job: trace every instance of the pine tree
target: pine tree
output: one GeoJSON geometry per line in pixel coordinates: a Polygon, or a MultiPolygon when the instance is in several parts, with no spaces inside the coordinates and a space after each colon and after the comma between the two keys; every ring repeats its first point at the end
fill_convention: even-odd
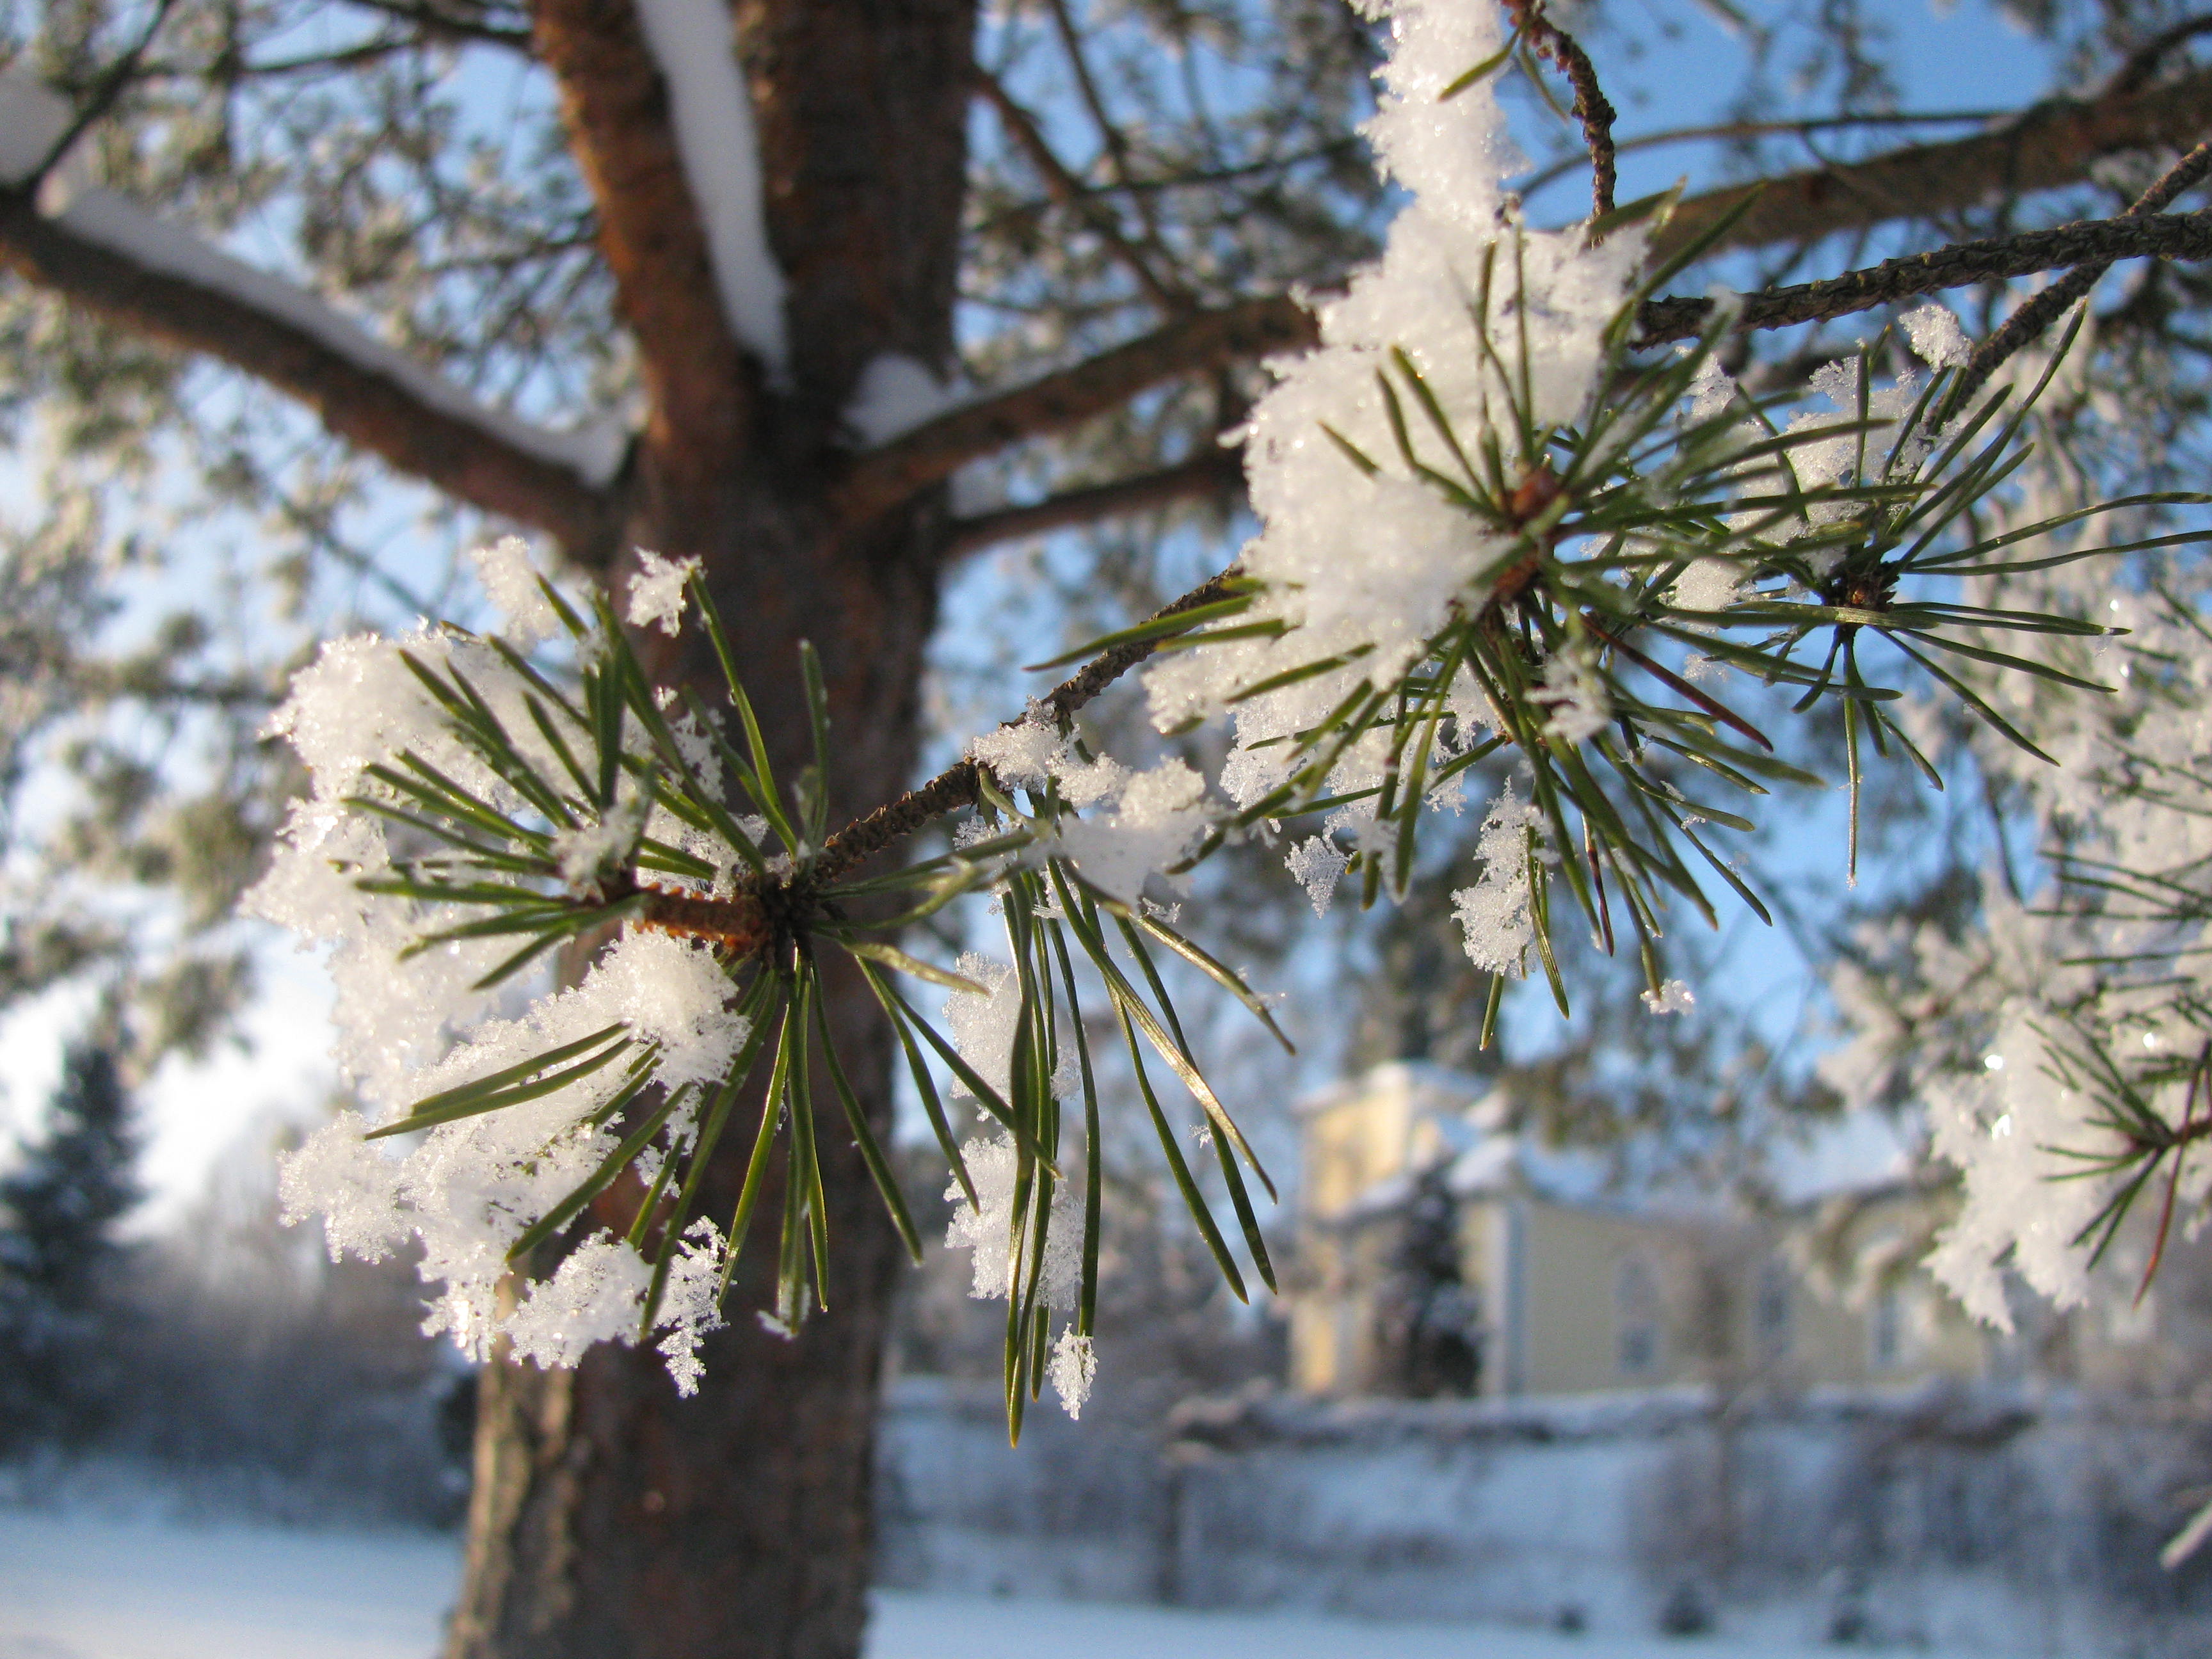
{"type": "Polygon", "coordinates": [[[117,1237],[118,1224],[143,1196],[135,1168],[138,1146],[131,1103],[111,1045],[84,1040],[69,1048],[43,1139],[28,1149],[21,1166],[0,1180],[0,1422],[9,1442],[78,1441],[98,1427],[104,1408],[108,1367],[102,1359],[103,1311],[126,1248],[117,1237]]]}
{"type": "MultiPolygon", "coordinates": [[[[368,488],[380,466],[453,504],[456,542],[482,514],[538,532],[610,595],[629,588],[643,547],[698,566],[755,688],[763,772],[802,775],[823,724],[838,734],[821,821],[862,822],[912,781],[925,739],[922,664],[962,556],[1012,538],[1240,497],[1223,449],[1265,386],[1252,362],[1314,336],[1295,291],[1330,288],[1370,250],[1383,199],[1353,137],[1379,40],[1338,0],[980,6],[965,0],[380,0],[360,3],[66,5],[6,13],[0,112],[0,333],[13,410],[34,405],[56,434],[46,517],[0,573],[0,651],[10,673],[0,778],[27,777],[67,733],[82,802],[42,866],[169,890],[186,930],[104,928],[67,881],[22,881],[0,950],[0,996],[16,997],[176,937],[186,950],[142,975],[154,1042],[203,1038],[247,982],[211,927],[250,876],[287,781],[260,729],[270,665],[235,655],[238,583],[191,577],[170,585],[216,597],[140,653],[102,654],[112,573],[137,558],[184,561],[210,539],[106,529],[177,495],[276,527],[264,582],[335,634],[372,623],[332,589],[389,594],[404,618],[450,610],[368,488]],[[115,737],[152,724],[204,737],[218,762],[173,775],[115,737]],[[139,489],[167,456],[198,475],[195,490],[139,489]],[[819,651],[818,684],[792,672],[802,637],[819,651]],[[953,484],[1014,485],[994,504],[953,484]]],[[[713,1338],[700,1396],[680,1405],[656,1356],[603,1346],[573,1372],[502,1364],[486,1372],[468,1577],[448,1649],[457,1658],[853,1654],[865,1615],[870,1432],[896,1240],[849,1131],[886,1128],[902,1031],[859,969],[836,967],[822,994],[854,1103],[822,1099],[817,1219],[833,1237],[822,1317],[793,1341],[747,1321],[713,1338]]],[[[2024,97],[2017,120],[1800,172],[1794,151],[1743,154],[1769,180],[1684,199],[1658,253],[1747,254],[1868,234],[1929,257],[1755,295],[1733,317],[1744,356],[1752,334],[1971,284],[1993,318],[2014,276],[2145,256],[2202,258],[2203,227],[2154,210],[2013,236],[2030,194],[2037,220],[2128,202],[2206,127],[2212,72],[2188,63],[2189,34],[2116,4],[2106,15],[2034,9],[2091,98],[2063,107],[2024,97]]],[[[2134,388],[2133,361],[2188,362],[2163,331],[2203,307],[2183,275],[2157,276],[2111,325],[2099,374],[2134,388]]],[[[1610,111],[1579,48],[1518,0],[1511,36],[1564,73],[1593,153],[1594,209],[1612,205],[1610,111]]],[[[639,629],[637,690],[722,694],[706,637],[639,629]]],[[[1893,121],[1846,4],[1831,30],[1838,122],[1893,121]]],[[[2164,379],[2112,426],[2140,447],[2202,415],[2202,387],[2164,379]]],[[[1657,347],[1708,327],[1705,273],[1636,320],[1657,347]]],[[[740,1136],[700,1171],[702,1209],[728,1217],[749,1184],[740,1136]]],[[[735,1275],[732,1306],[772,1303],[780,1264],[761,1249],[735,1275]]],[[[1793,333],[1759,362],[1753,396],[1809,372],[1793,333]]],[[[1563,498],[1535,472],[1502,504],[1523,528],[1563,498]]],[[[801,1214],[771,1173],[758,1211],[801,1214]]],[[[975,799],[973,767],[927,798],[975,799]]],[[[1015,630],[977,610],[945,626],[1015,630]]]]}

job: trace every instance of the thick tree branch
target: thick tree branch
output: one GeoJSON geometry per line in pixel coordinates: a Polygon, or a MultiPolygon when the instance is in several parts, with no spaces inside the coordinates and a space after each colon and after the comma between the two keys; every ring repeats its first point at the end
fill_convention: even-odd
{"type": "MultiPolygon", "coordinates": [[[[463,501],[545,531],[581,557],[589,557],[613,532],[613,506],[608,492],[528,441],[542,435],[550,449],[557,441],[477,406],[455,387],[442,398],[425,395],[430,377],[362,332],[355,352],[340,349],[327,323],[319,331],[253,302],[235,288],[164,270],[40,213],[27,191],[0,189],[0,264],[36,284],[159,342],[214,356],[307,404],[331,433],[463,501]]],[[[223,258],[209,251],[210,270],[223,258]]]]}
{"type": "MultiPolygon", "coordinates": [[[[2094,263],[2144,257],[2212,259],[2212,209],[2185,215],[2150,215],[2078,222],[2010,237],[1961,243],[1833,277],[1743,296],[1734,328],[1739,331],[1778,328],[1840,317],[1930,292],[2094,263]]],[[[1690,337],[1700,331],[1716,303],[1708,298],[1670,298],[1647,302],[1639,311],[1639,346],[1690,337]]]]}
{"type": "MultiPolygon", "coordinates": [[[[657,457],[722,472],[746,443],[754,376],[724,314],[702,222],[686,176],[671,116],[670,95],[630,0],[538,0],[532,11],[538,53],[556,79],[569,143],[598,207],[599,245],[617,283],[617,307],[636,341],[647,403],[646,440],[657,457]]],[[[710,489],[709,478],[674,479],[680,488],[710,489]]]]}
{"type": "Polygon", "coordinates": [[[957,557],[1001,542],[1048,532],[1187,501],[1219,498],[1243,493],[1243,471],[1240,456],[1233,450],[1212,447],[1182,462],[1150,472],[1066,491],[1031,504],[1010,507],[953,521],[949,530],[946,556],[957,557]]]}
{"type": "Polygon", "coordinates": [[[1892,220],[1929,217],[1970,207],[1993,198],[2058,187],[2082,181],[2094,161],[2107,154],[2167,146],[2185,151],[2212,131],[2212,70],[2199,70],[2148,90],[2122,90],[2086,101],[2055,100],[2037,106],[2000,130],[1946,143],[1909,147],[1861,162],[1795,173],[1755,184],[1712,191],[1685,200],[1654,240],[1661,257],[1689,243],[1755,193],[1757,200],[1715,245],[1711,252],[1816,240],[1836,233],[1865,229],[1892,220]]]}
{"type": "Polygon", "coordinates": [[[1133,396],[1163,381],[1238,360],[1309,345],[1316,340],[1314,320],[1304,308],[1288,296],[1271,296],[1220,309],[1196,312],[1079,364],[946,412],[890,443],[857,458],[836,495],[839,509],[852,520],[872,517],[976,459],[1025,440],[1060,431],[1117,408],[1133,396]]]}

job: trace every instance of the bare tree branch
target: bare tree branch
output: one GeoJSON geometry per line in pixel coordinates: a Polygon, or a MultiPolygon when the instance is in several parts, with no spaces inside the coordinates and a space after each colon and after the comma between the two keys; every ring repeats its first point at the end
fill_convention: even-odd
{"type": "Polygon", "coordinates": [[[461,396],[433,401],[405,374],[378,369],[370,353],[349,356],[321,334],[251,303],[235,291],[157,269],[43,216],[24,191],[0,190],[0,264],[33,283],[158,341],[213,356],[307,404],[332,434],[473,506],[545,530],[580,557],[588,557],[612,534],[613,498],[570,467],[495,430],[504,418],[488,410],[471,419],[461,396]]]}
{"type": "Polygon", "coordinates": [[[1602,92],[1594,64],[1577,40],[1547,17],[1542,0],[1503,0],[1508,12],[1538,53],[1553,64],[1565,76],[1575,93],[1572,112],[1579,125],[1592,172],[1593,218],[1613,212],[1617,177],[1616,152],[1611,128],[1618,114],[1602,92]]]}
{"type": "MultiPolygon", "coordinates": [[[[2063,312],[2092,290],[2114,262],[2107,258],[2080,265],[2017,310],[1977,349],[1947,395],[1948,407],[1960,408],[2006,360],[2041,335],[2063,312]]],[[[2131,204],[2122,219],[2138,220],[2153,216],[2212,170],[2212,144],[2200,143],[2131,204]]]]}
{"type": "Polygon", "coordinates": [[[978,91],[1000,118],[1002,125],[1039,174],[1049,195],[1059,205],[1079,216],[1162,310],[1175,313],[1190,308],[1189,296],[1171,286],[1155,271],[1142,252],[1127,240],[1112,208],[1103,196],[1089,191],[1054,152],[1029,112],[1014,100],[998,79],[979,65],[975,72],[978,91]]]}
{"type": "MultiPolygon", "coordinates": [[[[1127,134],[1110,117],[1090,68],[1080,35],[1065,0],[1048,0],[1048,8],[1083,100],[1102,139],[1116,183],[1125,191],[1130,191],[1135,181],[1127,134]]],[[[1179,264],[1162,238],[1159,222],[1148,196],[1138,192],[1130,198],[1145,231],[1146,245],[1170,274],[1169,279],[1173,284],[1179,264]]]]}
{"type": "MultiPolygon", "coordinates": [[[[2212,209],[2185,215],[2150,215],[2082,222],[2010,237],[1966,242],[1822,280],[1746,295],[1734,327],[1739,331],[1778,328],[1850,314],[1929,292],[2094,263],[2144,257],[2194,259],[2212,258],[2212,209]]],[[[1696,335],[1711,313],[1715,301],[1706,298],[1668,298],[1648,302],[1639,309],[1639,345],[1654,345],[1696,335]]]]}
{"type": "Polygon", "coordinates": [[[1011,507],[954,521],[949,527],[945,556],[957,557],[996,544],[1188,501],[1241,495],[1243,484],[1243,462],[1236,451],[1212,447],[1169,467],[1100,484],[1066,491],[1031,504],[1011,507]]]}
{"type": "Polygon", "coordinates": [[[525,27],[504,26],[492,20],[495,15],[513,16],[514,9],[468,3],[466,0],[352,0],[367,9],[416,25],[425,37],[496,46],[527,52],[532,44],[530,31],[525,27]]]}
{"type": "Polygon", "coordinates": [[[886,445],[858,457],[836,494],[837,507],[848,521],[872,518],[974,460],[1025,440],[1060,431],[1117,408],[1135,395],[1161,382],[1227,362],[1310,344],[1316,337],[1313,319],[1294,299],[1279,295],[1249,301],[1230,307],[1195,312],[1079,364],[949,411],[886,445]]]}
{"type": "MultiPolygon", "coordinates": [[[[743,450],[752,416],[754,374],[723,313],[702,221],[688,181],[671,118],[669,93],[630,0],[539,0],[533,11],[537,52],[556,77],[570,144],[598,207],[599,246],[617,284],[618,310],[636,341],[647,403],[646,443],[664,459],[689,457],[719,473],[743,450]]],[[[709,485],[703,478],[677,481],[693,489],[709,485]]]]}
{"type": "Polygon", "coordinates": [[[1793,173],[1757,184],[1715,191],[1686,200],[1653,240],[1661,258],[1690,242],[1753,195],[1758,198],[1713,246],[1711,252],[1813,240],[1899,219],[1924,218],[1972,206],[1992,198],[2059,187],[2083,180],[2094,160],[2108,154],[2167,146],[2185,151],[2212,131],[2212,70],[2200,70],[2148,90],[2125,90],[2086,101],[2055,100],[2037,106],[2000,130],[1945,143],[1907,147],[1862,162],[1793,173]]]}

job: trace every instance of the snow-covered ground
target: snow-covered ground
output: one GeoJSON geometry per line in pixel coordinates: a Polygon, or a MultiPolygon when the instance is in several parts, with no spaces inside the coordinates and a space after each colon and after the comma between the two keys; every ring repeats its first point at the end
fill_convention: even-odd
{"type": "MultiPolygon", "coordinates": [[[[194,1525],[153,1516],[0,1509],[0,1659],[431,1659],[459,1572],[452,1539],[398,1533],[317,1534],[228,1522],[194,1525]]],[[[1712,1640],[1595,1638],[1549,1632],[1412,1624],[1382,1626],[1297,1613],[1220,1613],[1097,1604],[1061,1604],[887,1591],[878,1596],[868,1659],[1026,1659],[1042,1648],[1066,1659],[1340,1659],[1386,1650],[1395,1659],[1812,1659],[1822,1650],[1712,1640]]]]}

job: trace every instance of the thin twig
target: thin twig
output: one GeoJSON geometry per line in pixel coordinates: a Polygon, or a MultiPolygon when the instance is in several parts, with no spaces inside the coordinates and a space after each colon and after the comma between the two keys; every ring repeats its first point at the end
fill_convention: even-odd
{"type": "MultiPolygon", "coordinates": [[[[830,836],[811,869],[817,884],[832,881],[887,847],[949,812],[973,804],[978,798],[978,771],[975,762],[963,759],[927,782],[830,836]]],[[[1065,721],[1123,675],[1153,654],[1164,640],[1150,638],[1109,648],[1036,702],[1056,720],[1065,721]]],[[[1148,621],[1164,620],[1227,597],[1241,568],[1235,564],[1158,611],[1148,621]]]]}
{"type": "MultiPolygon", "coordinates": [[[[1116,181],[1127,191],[1134,182],[1127,137],[1109,116],[1083,50],[1082,37],[1064,0],[1048,0],[1054,24],[1082,99],[1099,133],[1116,181]]],[[[1163,240],[1158,220],[1148,198],[1138,194],[1132,198],[1149,248],[1173,276],[1178,272],[1178,263],[1163,240]]]]}
{"type": "Polygon", "coordinates": [[[2130,94],[2148,84],[2172,50],[2196,37],[2212,31],[2212,17],[2202,15],[2178,22],[2135,49],[2107,83],[2106,95],[2130,94]]]}
{"type": "Polygon", "coordinates": [[[93,125],[106,116],[127,88],[177,0],[159,0],[135,43],[100,74],[88,95],[27,179],[16,181],[25,188],[34,185],[55,167],[93,125]]]}
{"type": "Polygon", "coordinates": [[[1543,0],[1502,0],[1508,12],[1537,52],[1563,72],[1575,93],[1573,112],[1580,125],[1592,172],[1593,218],[1613,212],[1617,177],[1617,158],[1611,130],[1617,113],[1602,92],[1594,64],[1578,43],[1545,14],[1543,0]]]}
{"type": "Polygon", "coordinates": [[[1209,444],[1206,449],[1183,461],[1164,468],[1097,484],[1067,490],[1032,503],[1007,507],[954,520],[949,527],[944,556],[954,559],[1006,540],[1031,536],[1188,501],[1221,497],[1241,490],[1244,473],[1237,453],[1209,444]]]}
{"type": "Polygon", "coordinates": [[[1048,194],[1060,207],[1080,216],[1157,305],[1173,313],[1190,309],[1190,296],[1162,278],[1139,249],[1128,240],[1112,209],[1097,195],[1089,191],[1054,149],[1030,112],[1016,101],[998,78],[978,64],[973,70],[977,90],[995,112],[1005,131],[1036,170],[1048,194]]]}
{"type": "MultiPolygon", "coordinates": [[[[2043,334],[2060,315],[2092,290],[2116,260],[2111,257],[2081,264],[2016,310],[2000,328],[1977,349],[1948,394],[1947,410],[1961,409],[2004,362],[2043,334]]],[[[2212,170],[2212,143],[2199,143],[2139,198],[2114,223],[2147,220],[2212,170]]]]}

